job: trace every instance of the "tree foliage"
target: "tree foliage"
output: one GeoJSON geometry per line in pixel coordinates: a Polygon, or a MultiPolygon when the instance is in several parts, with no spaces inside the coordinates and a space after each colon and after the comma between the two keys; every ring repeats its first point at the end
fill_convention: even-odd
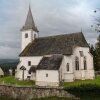
{"type": "Polygon", "coordinates": [[[97,39],[96,47],[95,48],[97,55],[97,63],[99,71],[100,69],[100,34],[97,39]]]}
{"type": "Polygon", "coordinates": [[[94,16],[94,25],[92,25],[90,26],[95,28],[95,31],[100,32],[100,16],[99,18],[100,14],[100,8],[96,8],[98,9],[94,10],[95,15],[94,16]]]}
{"type": "MultiPolygon", "coordinates": [[[[95,46],[91,45],[90,50],[91,54],[93,55],[94,63],[95,70],[100,70],[100,34],[97,39],[97,44],[96,42],[95,46]]],[[[96,8],[98,9],[94,10],[95,16],[94,14],[95,19],[94,17],[94,23],[95,21],[94,25],[91,25],[91,28],[92,26],[95,30],[95,31],[99,33],[100,31],[100,8],[96,8]]]]}
{"type": "Polygon", "coordinates": [[[5,77],[6,76],[10,74],[9,71],[10,68],[13,72],[12,74],[14,75],[15,74],[15,70],[18,63],[19,62],[15,62],[13,63],[6,63],[0,64],[0,66],[4,72],[5,77]]]}
{"type": "Polygon", "coordinates": [[[100,34],[97,39],[97,42],[94,48],[93,44],[92,46],[91,44],[90,51],[93,56],[93,58],[94,66],[95,70],[100,70],[100,34]]]}

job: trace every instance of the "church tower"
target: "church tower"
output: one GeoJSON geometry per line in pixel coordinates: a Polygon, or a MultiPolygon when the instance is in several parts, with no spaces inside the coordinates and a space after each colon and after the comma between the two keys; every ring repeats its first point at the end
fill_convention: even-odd
{"type": "Polygon", "coordinates": [[[25,24],[21,29],[22,35],[21,49],[21,51],[25,50],[23,49],[36,38],[38,38],[39,34],[37,33],[39,32],[36,26],[35,25],[32,14],[30,6],[29,5],[29,9],[27,17],[25,24]]]}

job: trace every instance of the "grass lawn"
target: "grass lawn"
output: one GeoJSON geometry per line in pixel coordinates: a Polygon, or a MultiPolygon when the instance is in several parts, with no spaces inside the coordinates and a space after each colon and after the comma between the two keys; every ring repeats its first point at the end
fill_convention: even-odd
{"type": "MultiPolygon", "coordinates": [[[[64,83],[64,89],[70,93],[81,99],[80,100],[100,100],[100,76],[97,76],[94,80],[77,80],[73,82],[69,82],[70,83],[66,82],[66,83],[64,83]]],[[[17,85],[35,85],[35,82],[34,81],[31,81],[29,80],[29,81],[19,81],[19,80],[17,80],[13,76],[3,77],[3,78],[0,78],[0,83],[11,84],[14,85],[14,84],[17,84],[17,85]]],[[[45,97],[45,98],[40,98],[40,99],[32,99],[32,100],[74,100],[74,99],[63,98],[63,97],[60,98],[60,97],[45,97]]],[[[5,97],[0,97],[0,100],[1,100],[1,98],[5,98],[5,99],[2,99],[2,100],[6,100],[6,98],[5,97]]],[[[13,100],[13,99],[8,99],[8,100],[13,100]]]]}
{"type": "Polygon", "coordinates": [[[64,89],[70,93],[74,95],[82,100],[100,100],[100,76],[98,76],[93,80],[77,80],[74,82],[64,83],[64,89]]]}
{"type": "Polygon", "coordinates": [[[21,81],[14,78],[16,77],[13,76],[6,76],[8,77],[4,77],[0,78],[0,84],[1,84],[5,83],[3,84],[16,85],[34,85],[36,83],[34,81],[28,80],[21,81]]]}
{"type": "MultiPolygon", "coordinates": [[[[65,89],[73,87],[78,87],[82,85],[96,85],[100,86],[100,76],[98,76],[93,80],[77,80],[73,82],[68,82],[64,83],[64,88],[67,88],[65,89]]],[[[3,84],[1,83],[9,84],[13,84],[16,85],[14,84],[21,85],[35,85],[35,82],[30,80],[27,80],[21,81],[14,78],[16,77],[12,76],[6,76],[8,77],[4,77],[0,78],[0,83],[3,84]]]]}
{"type": "Polygon", "coordinates": [[[79,87],[81,85],[90,85],[88,84],[92,85],[96,85],[100,86],[100,76],[98,76],[93,80],[76,80],[73,82],[68,82],[64,83],[64,88],[79,87]]]}

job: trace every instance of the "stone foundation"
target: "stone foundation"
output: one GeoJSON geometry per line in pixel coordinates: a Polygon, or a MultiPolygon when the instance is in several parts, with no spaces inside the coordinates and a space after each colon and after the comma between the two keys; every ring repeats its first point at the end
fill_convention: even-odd
{"type": "Polygon", "coordinates": [[[76,97],[66,91],[63,90],[65,89],[58,87],[53,88],[55,87],[36,87],[34,88],[30,86],[12,86],[4,85],[0,85],[0,95],[4,95],[8,97],[11,97],[15,99],[24,100],[31,100],[32,98],[36,98],[47,97],[54,96],[63,97],[74,98],[76,97]]]}
{"type": "Polygon", "coordinates": [[[55,87],[59,86],[59,82],[45,82],[43,81],[39,82],[41,81],[36,81],[36,85],[39,86],[50,86],[51,88],[51,86],[55,87]]]}

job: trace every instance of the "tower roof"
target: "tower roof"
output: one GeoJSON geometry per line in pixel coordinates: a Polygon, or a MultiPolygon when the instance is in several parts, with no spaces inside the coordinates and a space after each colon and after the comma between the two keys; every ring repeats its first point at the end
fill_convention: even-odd
{"type": "Polygon", "coordinates": [[[29,5],[29,9],[27,17],[25,24],[22,28],[21,31],[25,30],[32,29],[36,32],[39,32],[36,26],[35,25],[32,14],[30,6],[29,5]]]}

